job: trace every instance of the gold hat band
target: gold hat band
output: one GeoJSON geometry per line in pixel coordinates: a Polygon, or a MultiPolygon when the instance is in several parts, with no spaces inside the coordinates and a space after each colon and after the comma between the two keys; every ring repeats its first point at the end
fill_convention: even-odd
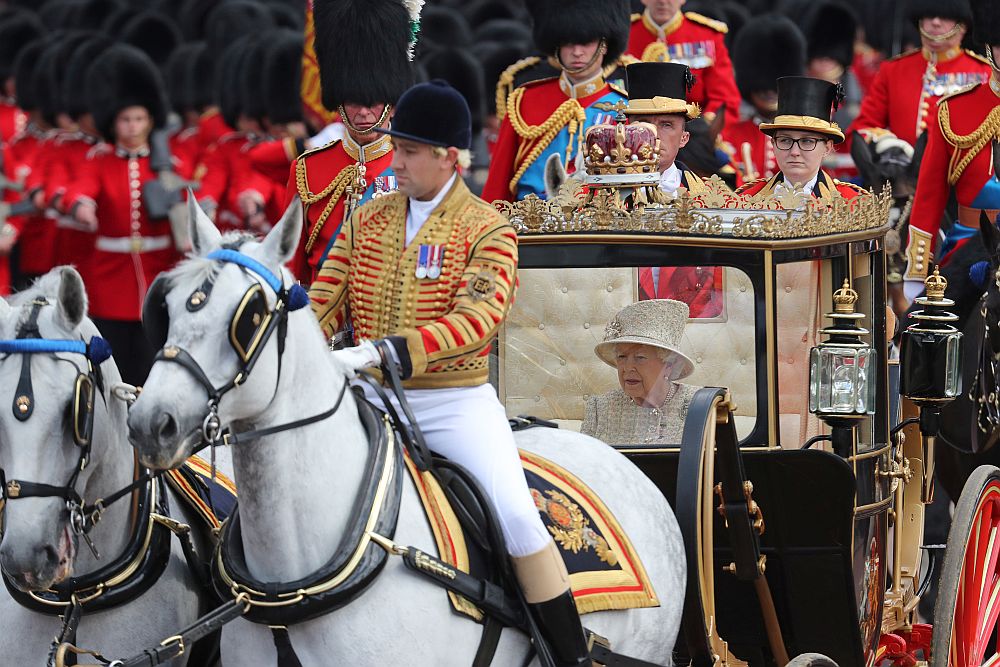
{"type": "Polygon", "coordinates": [[[842,142],[845,137],[838,124],[810,116],[788,115],[779,115],[770,123],[761,123],[759,129],[763,132],[769,134],[778,129],[796,129],[812,131],[833,137],[836,143],[842,142]]]}
{"type": "Polygon", "coordinates": [[[625,114],[633,115],[648,114],[685,114],[689,120],[699,117],[701,113],[699,106],[681,99],[657,96],[650,99],[630,99],[625,114]]]}

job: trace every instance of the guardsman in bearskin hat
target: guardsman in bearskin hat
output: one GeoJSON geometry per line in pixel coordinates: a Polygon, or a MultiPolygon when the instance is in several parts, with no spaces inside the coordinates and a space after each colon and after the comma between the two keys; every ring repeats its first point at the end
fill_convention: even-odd
{"type": "MultiPolygon", "coordinates": [[[[159,273],[172,267],[178,258],[169,218],[152,219],[143,198],[143,185],[158,178],[150,159],[150,134],[166,125],[168,109],[165,88],[159,71],[146,55],[133,47],[119,44],[108,48],[94,60],[85,77],[88,102],[97,130],[107,143],[97,145],[90,152],[63,196],[62,210],[96,232],[87,285],[90,315],[116,351],[123,379],[128,383],[142,385],[151,364],[153,352],[143,333],[140,320],[145,291],[159,273]]],[[[190,165],[175,164],[177,173],[183,177],[190,174],[190,165]]]]}
{"type": "MultiPolygon", "coordinates": [[[[333,352],[347,366],[358,371],[380,364],[383,355],[398,363],[409,403],[431,449],[465,467],[482,485],[497,511],[518,580],[559,665],[590,665],[589,653],[560,551],[544,526],[527,487],[505,412],[487,378],[490,343],[508,312],[516,287],[517,239],[511,224],[489,204],[471,194],[458,172],[471,146],[471,116],[463,96],[442,80],[413,86],[400,98],[391,129],[381,129],[394,141],[393,167],[400,189],[360,208],[342,228],[309,293],[324,333],[332,337],[344,324],[349,310],[360,345],[333,352]]],[[[380,402],[369,386],[370,400],[380,402]]]]}
{"type": "Polygon", "coordinates": [[[772,138],[759,130],[760,124],[774,119],[778,106],[777,79],[786,76],[802,76],[806,71],[806,41],[796,24],[786,17],[770,14],[752,19],[743,28],[733,44],[732,56],[736,71],[736,79],[742,98],[754,109],[751,116],[733,125],[727,125],[725,129],[726,149],[746,182],[776,175],[778,168],[772,138]]]}
{"type": "Polygon", "coordinates": [[[20,50],[25,46],[42,35],[43,29],[41,24],[34,15],[27,12],[8,13],[0,27],[0,143],[8,141],[24,129],[27,119],[25,115],[17,105],[14,81],[14,65],[20,50]]]}
{"type": "Polygon", "coordinates": [[[688,99],[697,104],[705,113],[713,116],[724,103],[726,109],[726,126],[739,122],[740,96],[734,78],[732,62],[724,40],[728,30],[726,24],[694,12],[681,12],[685,0],[641,0],[646,9],[641,13],[632,15],[627,53],[643,61],[669,61],[689,65],[695,77],[695,82],[688,99]]]}
{"type": "Polygon", "coordinates": [[[323,105],[338,112],[347,129],[344,138],[304,153],[292,164],[288,186],[288,200],[297,193],[304,206],[305,225],[292,270],[303,282],[314,278],[344,223],[359,205],[395,190],[397,182],[392,170],[392,146],[388,136],[375,131],[388,127],[393,105],[412,82],[414,76],[410,55],[413,44],[413,25],[420,17],[411,15],[402,0],[316,0],[314,4],[315,50],[319,65],[323,105]]]}
{"type": "Polygon", "coordinates": [[[904,53],[882,63],[872,85],[863,98],[859,114],[848,129],[848,139],[857,130],[886,129],[912,146],[934,120],[938,102],[941,98],[969,85],[986,81],[991,73],[989,63],[985,58],[960,48],[971,22],[971,11],[967,0],[910,0],[910,17],[919,29],[922,48],[904,53]]]}
{"type": "Polygon", "coordinates": [[[992,72],[987,82],[971,85],[939,100],[935,121],[928,124],[928,143],[922,162],[910,220],[904,291],[910,300],[923,289],[923,281],[936,254],[942,264],[947,262],[950,251],[978,232],[981,212],[985,212],[995,224],[1000,206],[1000,182],[995,171],[997,143],[1000,139],[1000,15],[993,0],[977,0],[972,3],[976,40],[985,43],[992,72]],[[952,189],[958,204],[958,220],[949,231],[942,247],[938,248],[939,225],[952,189]]]}
{"type": "Polygon", "coordinates": [[[534,19],[533,35],[539,50],[556,58],[563,71],[558,77],[530,82],[514,90],[506,100],[507,111],[502,123],[483,194],[485,200],[519,200],[530,194],[545,197],[545,170],[548,159],[556,154],[567,171],[573,173],[587,128],[610,119],[615,105],[625,99],[625,91],[606,82],[603,76],[604,67],[616,62],[626,47],[628,27],[628,0],[531,0],[527,5],[534,19]]]}
{"type": "Polygon", "coordinates": [[[746,184],[738,190],[739,194],[764,197],[791,191],[806,192],[817,198],[830,198],[838,195],[850,200],[865,191],[852,184],[838,181],[821,169],[823,159],[834,150],[834,145],[844,141],[844,136],[838,125],[830,119],[843,98],[842,86],[812,77],[783,77],[777,80],[778,106],[774,120],[759,125],[760,131],[769,135],[773,141],[779,172],[770,178],[761,178],[746,184]]]}

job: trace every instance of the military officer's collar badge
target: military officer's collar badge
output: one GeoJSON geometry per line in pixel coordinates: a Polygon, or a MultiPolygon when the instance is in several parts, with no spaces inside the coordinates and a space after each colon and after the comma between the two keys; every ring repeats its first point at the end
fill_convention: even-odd
{"type": "Polygon", "coordinates": [[[418,251],[418,257],[417,266],[415,272],[415,277],[419,279],[429,278],[436,279],[440,277],[442,270],[445,251],[445,246],[441,245],[420,245],[418,251]]]}

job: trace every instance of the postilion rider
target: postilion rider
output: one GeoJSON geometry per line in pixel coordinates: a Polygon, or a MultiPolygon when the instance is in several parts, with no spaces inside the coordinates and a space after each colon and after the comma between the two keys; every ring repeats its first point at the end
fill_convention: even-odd
{"type": "MultiPolygon", "coordinates": [[[[517,242],[513,227],[492,206],[470,193],[456,169],[470,159],[471,115],[464,97],[442,80],[414,86],[399,99],[392,128],[378,130],[394,138],[393,166],[399,190],[360,207],[340,232],[309,293],[324,334],[332,337],[341,327],[349,307],[360,345],[333,352],[346,365],[359,371],[382,363],[373,339],[387,340],[402,372],[407,399],[432,451],[454,460],[475,475],[496,508],[517,579],[560,665],[589,665],[589,653],[574,602],[565,565],[531,498],[505,412],[488,380],[489,343],[509,310],[516,284],[517,242]]],[[[369,387],[369,399],[379,403],[369,387]]]]}
{"type": "Polygon", "coordinates": [[[772,137],[780,172],[768,179],[763,178],[746,184],[736,192],[741,195],[759,197],[779,196],[785,193],[798,192],[813,197],[826,200],[839,196],[845,199],[853,199],[865,191],[857,186],[837,180],[821,169],[823,159],[833,151],[834,144],[842,143],[845,137],[838,125],[832,121],[832,114],[844,98],[841,85],[810,77],[782,77],[777,80],[778,98],[778,111],[773,121],[759,124],[760,131],[772,137]]]}
{"type": "Polygon", "coordinates": [[[1000,183],[997,172],[997,143],[1000,139],[1000,16],[993,0],[974,3],[976,38],[987,45],[986,52],[992,64],[992,72],[988,81],[970,86],[940,101],[935,122],[928,127],[928,142],[921,165],[909,228],[909,241],[906,253],[907,270],[904,276],[904,292],[910,301],[922,291],[924,278],[933,259],[942,217],[952,189],[958,204],[958,220],[951,228],[938,254],[942,263],[947,263],[949,252],[978,232],[981,213],[985,213],[995,225],[1000,204],[1000,183]]]}

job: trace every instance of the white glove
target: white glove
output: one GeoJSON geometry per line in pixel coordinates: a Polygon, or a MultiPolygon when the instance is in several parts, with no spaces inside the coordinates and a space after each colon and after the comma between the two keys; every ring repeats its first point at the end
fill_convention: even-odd
{"type": "Polygon", "coordinates": [[[368,368],[380,365],[382,360],[379,352],[372,341],[364,341],[360,345],[337,350],[331,352],[335,359],[355,372],[368,368]]]}
{"type": "Polygon", "coordinates": [[[903,285],[904,296],[906,297],[908,303],[912,304],[915,298],[923,292],[925,288],[924,282],[921,280],[904,280],[903,285]]]}

